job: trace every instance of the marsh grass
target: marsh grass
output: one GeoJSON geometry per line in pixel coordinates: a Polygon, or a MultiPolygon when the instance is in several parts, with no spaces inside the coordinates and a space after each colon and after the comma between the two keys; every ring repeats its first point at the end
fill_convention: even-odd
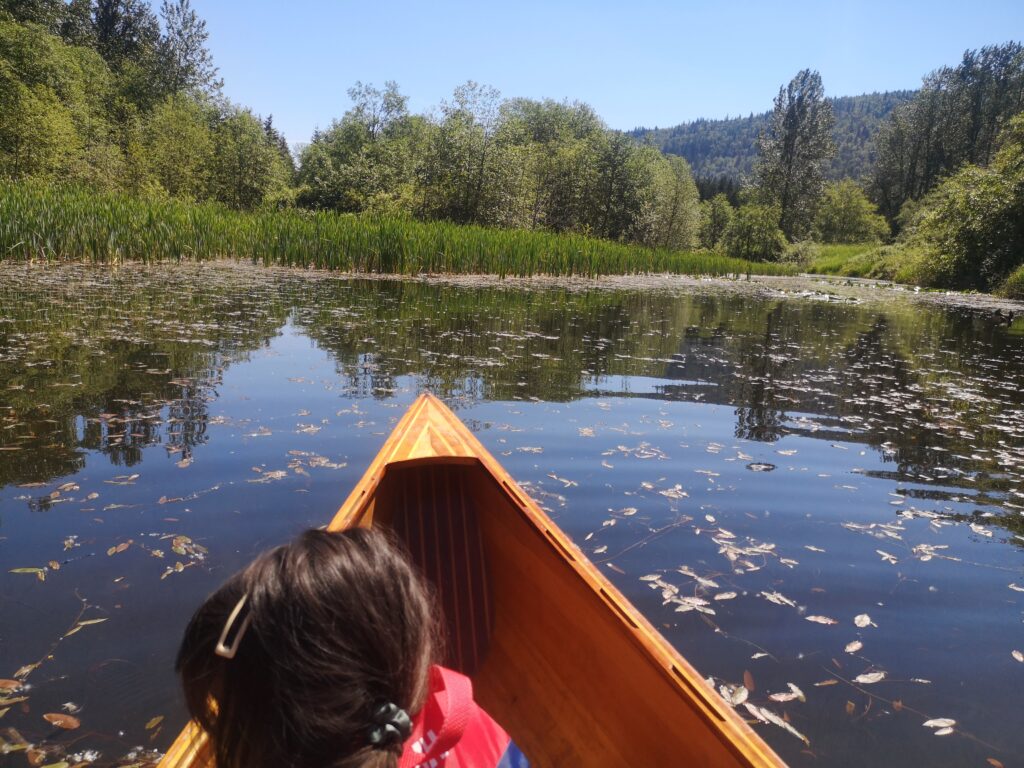
{"type": "Polygon", "coordinates": [[[793,265],[754,263],[709,253],[671,251],[610,242],[580,235],[518,230],[506,230],[404,219],[294,210],[239,212],[215,205],[96,192],[76,187],[0,181],[0,259],[43,260],[71,260],[104,263],[136,261],[149,262],[235,258],[271,265],[389,274],[456,273],[510,275],[597,276],[610,274],[663,273],[704,275],[755,274],[783,275],[796,273],[793,265]]]}

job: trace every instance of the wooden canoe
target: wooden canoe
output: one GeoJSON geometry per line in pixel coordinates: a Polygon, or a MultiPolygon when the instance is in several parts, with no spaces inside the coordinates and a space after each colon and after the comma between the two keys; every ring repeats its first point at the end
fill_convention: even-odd
{"type": "MultiPolygon", "coordinates": [[[[785,766],[781,760],[589,561],[442,402],[425,393],[412,405],[332,520],[329,529],[384,524],[396,532],[438,592],[448,630],[448,664],[472,677],[476,699],[506,728],[534,766],[655,767],[696,766],[785,766]]],[[[203,734],[192,723],[181,731],[159,768],[196,768],[210,764],[203,734]]]]}

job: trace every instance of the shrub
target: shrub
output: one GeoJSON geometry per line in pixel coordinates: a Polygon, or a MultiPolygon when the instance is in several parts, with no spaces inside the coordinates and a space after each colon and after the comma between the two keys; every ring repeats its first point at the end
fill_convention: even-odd
{"type": "Polygon", "coordinates": [[[884,217],[879,214],[875,206],[856,183],[850,180],[843,180],[829,185],[826,189],[816,217],[814,229],[816,238],[825,243],[877,243],[890,238],[890,228],[884,217]]]}
{"type": "Polygon", "coordinates": [[[1011,299],[1024,300],[1024,265],[1021,265],[1007,278],[999,288],[997,292],[1001,295],[1011,299]]]}
{"type": "Polygon", "coordinates": [[[771,261],[776,260],[786,251],[787,241],[779,226],[780,212],[779,207],[754,204],[745,204],[738,209],[723,237],[724,249],[729,256],[754,261],[771,261]]]}

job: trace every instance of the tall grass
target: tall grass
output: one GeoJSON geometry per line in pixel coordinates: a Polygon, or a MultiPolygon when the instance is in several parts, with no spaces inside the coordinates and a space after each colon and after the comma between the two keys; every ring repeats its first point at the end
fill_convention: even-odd
{"type": "Polygon", "coordinates": [[[793,274],[792,265],[757,264],[713,254],[649,249],[570,234],[495,229],[446,223],[292,210],[244,213],[209,204],[192,204],[176,200],[139,198],[117,193],[100,193],[74,187],[0,181],[0,259],[80,260],[106,263],[132,261],[151,262],[237,258],[264,264],[390,274],[457,273],[512,275],[598,276],[611,274],[662,273],[714,275],[737,274],[793,274]]]}

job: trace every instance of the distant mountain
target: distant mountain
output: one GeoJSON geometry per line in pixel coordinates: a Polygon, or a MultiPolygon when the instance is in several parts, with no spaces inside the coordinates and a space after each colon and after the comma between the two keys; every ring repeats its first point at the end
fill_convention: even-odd
{"type": "MultiPolygon", "coordinates": [[[[769,112],[762,114],[716,120],[703,119],[669,128],[637,128],[629,133],[639,140],[659,147],[663,152],[684,157],[690,164],[696,177],[738,180],[751,175],[757,152],[757,137],[767,122],[769,112]]],[[[883,121],[895,107],[911,99],[917,91],[907,90],[828,99],[832,104],[835,121],[834,135],[837,151],[826,172],[831,179],[848,178],[859,179],[869,173],[874,162],[874,138],[883,121]]]]}

